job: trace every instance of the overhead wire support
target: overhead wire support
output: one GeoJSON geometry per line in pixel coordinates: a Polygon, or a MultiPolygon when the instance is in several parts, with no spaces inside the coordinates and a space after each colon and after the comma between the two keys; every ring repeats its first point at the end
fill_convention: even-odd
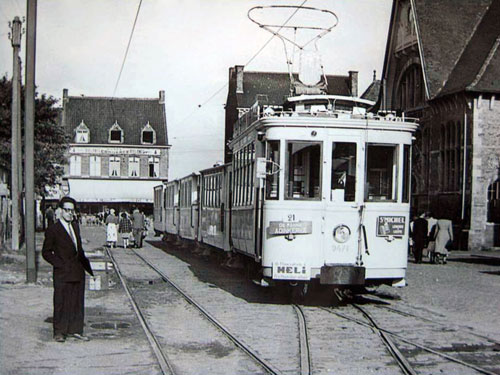
{"type": "MultiPolygon", "coordinates": [[[[308,0],[304,0],[297,8],[280,27],[277,32],[273,34],[261,48],[243,65],[245,66],[249,65],[264,49],[274,38],[281,29],[286,26],[286,25],[304,5],[308,0]]],[[[224,89],[229,85],[226,82],[223,86],[216,91],[207,99],[202,103],[198,105],[198,109],[205,105],[209,102],[224,89]]],[[[193,116],[195,111],[193,111],[180,122],[181,125],[183,123],[193,116]]]]}
{"type": "Polygon", "coordinates": [[[121,67],[116,84],[114,88],[113,94],[112,96],[114,97],[120,81],[123,70],[127,57],[136,25],[142,3],[142,0],[140,0],[138,7],[133,25],[131,32],[126,50],[121,67]]]}

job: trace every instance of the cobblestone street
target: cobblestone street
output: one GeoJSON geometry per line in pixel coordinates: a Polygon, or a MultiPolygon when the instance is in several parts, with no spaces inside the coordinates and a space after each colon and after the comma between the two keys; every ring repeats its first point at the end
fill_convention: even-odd
{"type": "MultiPolygon", "coordinates": [[[[89,343],[71,342],[60,344],[52,341],[50,324],[45,322],[52,314],[50,267],[41,259],[39,270],[39,282],[35,285],[24,284],[24,260],[22,255],[3,252],[1,256],[0,280],[1,316],[0,359],[4,365],[2,374],[97,374],[110,373],[133,374],[160,374],[159,369],[148,342],[116,276],[109,275],[109,289],[86,291],[86,332],[92,339],[89,343]]],[[[186,243],[168,245],[151,236],[140,253],[151,259],[236,334],[283,373],[298,373],[298,348],[295,318],[289,304],[278,291],[257,287],[238,272],[222,268],[213,255],[207,258],[192,251],[186,243]]],[[[365,309],[379,308],[374,300],[388,302],[390,307],[428,319],[458,332],[451,340],[436,330],[417,329],[414,333],[419,340],[444,347],[468,340],[468,334],[472,334],[470,344],[500,337],[499,273],[500,265],[498,255],[493,252],[473,253],[453,252],[447,265],[408,264],[408,287],[398,289],[384,286],[363,296],[365,309]]],[[[131,251],[118,248],[111,252],[128,280],[134,284],[136,297],[153,330],[161,337],[162,344],[176,367],[184,373],[201,373],[222,374],[231,373],[252,374],[261,371],[237,353],[232,345],[208,330],[205,323],[189,313],[191,324],[184,325],[189,308],[183,305],[172,292],[164,292],[158,278],[134,264],[131,251]],[[205,331],[205,339],[199,336],[205,331]]],[[[347,351],[355,363],[360,374],[372,368],[386,369],[381,373],[393,374],[399,371],[389,359],[382,360],[383,347],[362,344],[361,330],[316,309],[329,304],[327,300],[305,301],[313,355],[313,363],[318,373],[350,373],[349,361],[338,352],[332,357],[331,338],[318,336],[322,326],[331,326],[331,333],[344,326],[336,340],[336,347],[352,348],[347,351]],[[350,344],[343,343],[346,328],[358,333],[350,344]],[[332,358],[342,362],[342,366],[336,366],[332,358]]],[[[103,250],[104,230],[100,227],[83,227],[86,251],[103,250]]],[[[440,365],[419,356],[414,359],[428,370],[440,365]]],[[[406,330],[405,323],[392,319],[392,329],[406,330]]],[[[343,314],[354,314],[348,305],[333,310],[343,314]]],[[[499,355],[487,355],[494,369],[499,355]]],[[[42,236],[37,236],[37,244],[40,249],[42,236]]]]}

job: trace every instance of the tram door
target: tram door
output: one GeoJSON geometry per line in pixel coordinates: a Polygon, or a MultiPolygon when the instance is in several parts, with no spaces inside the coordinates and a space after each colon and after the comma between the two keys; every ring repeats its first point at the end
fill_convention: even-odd
{"type": "Polygon", "coordinates": [[[325,145],[324,164],[325,168],[323,172],[324,186],[323,190],[324,210],[322,217],[323,249],[324,264],[355,264],[358,253],[358,245],[360,218],[360,210],[362,199],[363,180],[362,176],[363,166],[362,150],[360,140],[352,137],[333,136],[325,145]]]}

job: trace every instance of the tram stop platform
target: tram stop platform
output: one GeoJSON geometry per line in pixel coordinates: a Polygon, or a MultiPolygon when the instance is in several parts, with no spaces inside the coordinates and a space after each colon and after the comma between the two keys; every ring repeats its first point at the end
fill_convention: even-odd
{"type": "MultiPolygon", "coordinates": [[[[64,343],[54,342],[52,335],[52,267],[38,256],[38,281],[34,284],[25,284],[25,253],[0,249],[0,374],[47,375],[97,375],[130,374],[155,375],[161,372],[147,339],[122,287],[102,249],[105,242],[105,227],[86,227],[81,228],[85,249],[94,265],[96,278],[88,280],[85,301],[85,324],[84,332],[91,340],[86,342],[69,339],[64,343]]],[[[431,265],[426,258],[422,264],[415,264],[409,259],[407,275],[408,287],[402,288],[380,287],[380,296],[390,296],[393,301],[421,308],[431,314],[442,314],[458,324],[465,322],[476,330],[495,336],[500,326],[498,295],[500,284],[500,250],[478,252],[452,251],[447,265],[431,265]]],[[[38,233],[36,239],[38,255],[43,241],[43,233],[38,233]]],[[[153,247],[144,241],[144,247],[153,247]]]]}

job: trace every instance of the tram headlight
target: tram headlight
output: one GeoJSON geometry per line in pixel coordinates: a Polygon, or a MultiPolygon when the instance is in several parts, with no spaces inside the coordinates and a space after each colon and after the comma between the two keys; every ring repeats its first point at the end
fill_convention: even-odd
{"type": "Polygon", "coordinates": [[[344,243],[348,241],[350,237],[351,233],[351,230],[345,225],[341,224],[334,228],[333,233],[334,240],[340,243],[344,243]]]}

